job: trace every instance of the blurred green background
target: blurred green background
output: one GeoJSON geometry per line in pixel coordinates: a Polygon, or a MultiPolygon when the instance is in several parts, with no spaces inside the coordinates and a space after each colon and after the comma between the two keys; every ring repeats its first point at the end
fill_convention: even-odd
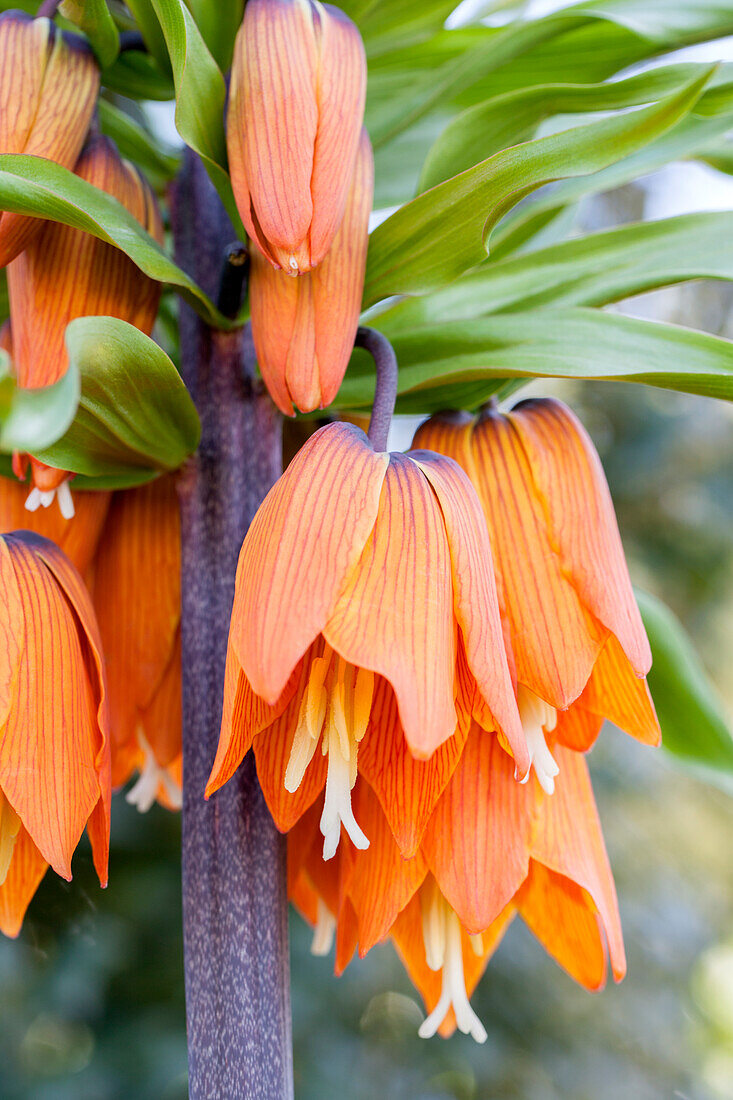
{"type": "MultiPolygon", "coordinates": [[[[309,956],[309,931],[296,915],[291,922],[296,1091],[299,1100],[344,1096],[352,1100],[523,1098],[527,1100],[662,1100],[722,1100],[733,1095],[733,884],[730,863],[733,799],[684,772],[661,752],[642,747],[608,727],[591,756],[591,767],[619,893],[629,958],[629,978],[595,997],[576,987],[516,921],[478,988],[474,1004],[490,1035],[483,1048],[460,1035],[446,1042],[415,1037],[422,1009],[390,946],[380,947],[336,981],[329,961],[309,956]]],[[[0,943],[0,1097],[7,1100],[181,1100],[187,1095],[178,860],[179,820],[159,808],[142,818],[117,795],[114,805],[110,887],[100,892],[84,845],[76,856],[72,884],[49,874],[33,902],[20,940],[0,943]]],[[[732,705],[728,668],[733,600],[733,550],[730,537],[733,453],[730,410],[710,401],[627,385],[554,386],[577,409],[595,438],[609,475],[634,579],[667,600],[691,632],[713,678],[732,705]]],[[[674,303],[678,314],[707,307],[710,328],[723,327],[731,305],[729,295],[710,287],[688,288],[674,303]]]]}

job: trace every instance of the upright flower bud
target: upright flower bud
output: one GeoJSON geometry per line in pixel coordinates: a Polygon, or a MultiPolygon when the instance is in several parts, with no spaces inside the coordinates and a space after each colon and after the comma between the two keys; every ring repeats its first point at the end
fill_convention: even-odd
{"type": "Polygon", "coordinates": [[[366,90],[366,62],[360,35],[354,24],[338,8],[312,0],[249,0],[235,45],[227,122],[227,139],[231,176],[237,205],[247,232],[274,266],[295,275],[308,271],[323,260],[333,241],[344,214],[362,125],[366,90]]]}
{"type": "Polygon", "coordinates": [[[28,904],[49,864],[62,878],[71,879],[71,858],[85,826],[91,842],[95,866],[102,885],[106,885],[110,819],[110,757],[105,680],[100,638],[89,596],[77,571],[55,544],[25,530],[0,537],[0,799],[0,928],[6,935],[17,936],[28,904]]]}
{"type": "MultiPolygon", "coordinates": [[[[82,231],[49,220],[21,255],[8,266],[8,285],[12,330],[14,370],[20,387],[37,388],[54,384],[69,368],[64,336],[69,321],[81,316],[114,316],[131,323],[149,335],[156,317],[161,286],[143,274],[123,252],[82,231]]],[[[122,160],[110,139],[96,135],[86,146],[75,168],[77,175],[117,198],[154,238],[162,241],[162,225],[154,194],[136,168],[122,160]]],[[[24,477],[30,461],[34,488],[26,504],[30,510],[49,505],[58,491],[62,513],[74,514],[65,471],[53,469],[33,459],[18,455],[13,457],[16,475],[24,477]]]]}
{"type": "MultiPolygon", "coordinates": [[[[35,155],[54,161],[68,168],[73,168],[86,137],[99,88],[100,75],[91,50],[80,37],[62,34],[47,18],[34,19],[19,10],[0,14],[0,153],[35,155]]],[[[45,222],[6,211],[0,215],[0,266],[5,266],[21,252],[45,222]]]]}
{"type": "Polygon", "coordinates": [[[368,225],[373,193],[373,157],[367,132],[363,129],[345,214],[330,251],[318,267],[295,280],[274,269],[257,249],[253,249],[250,288],[253,339],[262,375],[275,402],[286,415],[292,415],[294,405],[304,413],[326,406],[334,400],[349,362],[360,315],[368,241],[368,225]]]}

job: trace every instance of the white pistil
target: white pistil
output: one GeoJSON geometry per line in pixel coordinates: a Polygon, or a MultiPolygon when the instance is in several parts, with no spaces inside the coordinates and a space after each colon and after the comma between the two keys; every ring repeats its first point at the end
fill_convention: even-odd
{"type": "Polygon", "coordinates": [[[69,520],[74,517],[75,513],[72,495],[68,481],[64,481],[55,490],[43,491],[35,487],[31,490],[25,502],[25,509],[31,512],[36,512],[40,507],[47,508],[52,504],[55,498],[58,503],[59,509],[63,518],[69,520]]]}
{"type": "Polygon", "coordinates": [[[288,273],[292,276],[297,276],[299,273],[299,265],[296,257],[291,255],[288,262],[288,273]]]}
{"type": "Polygon", "coordinates": [[[356,781],[358,745],[367,730],[372,701],[374,678],[373,673],[351,666],[326,646],[323,655],[312,659],[307,685],[301,701],[297,727],[294,735],[284,779],[285,789],[292,793],[298,790],[320,739],[322,754],[327,757],[327,772],[324,805],[320,826],[324,838],[323,859],[327,860],[333,857],[338,847],[342,825],[356,847],[363,850],[369,846],[369,841],[355,820],[351,804],[351,792],[356,781]]]}
{"type": "Polygon", "coordinates": [[[149,744],[140,728],[137,732],[138,743],[144,755],[144,763],[137,780],[126,794],[126,801],[137,808],[140,813],[147,813],[155,802],[159,786],[162,785],[172,809],[180,809],[182,804],[182,792],[180,786],[174,781],[165,768],[159,765],[149,744]]]}
{"type": "Polygon", "coordinates": [[[336,919],[320,897],[317,901],[317,919],[310,951],[315,956],[326,956],[332,948],[336,927],[336,919]]]}
{"type": "Polygon", "coordinates": [[[423,936],[425,945],[427,966],[434,971],[440,970],[442,979],[441,995],[436,1006],[420,1027],[418,1033],[421,1038],[431,1038],[437,1031],[452,1006],[458,1029],[465,1034],[470,1034],[477,1043],[485,1043],[488,1034],[470,1005],[465,984],[461,928],[457,915],[436,887],[426,896],[427,904],[423,906],[423,936]]]}
{"type": "Polygon", "coordinates": [[[530,758],[530,766],[520,782],[524,784],[528,781],[533,765],[539,784],[548,795],[554,794],[554,780],[559,772],[559,768],[546,743],[545,734],[554,731],[557,720],[557,711],[524,685],[518,684],[518,707],[530,758]]]}

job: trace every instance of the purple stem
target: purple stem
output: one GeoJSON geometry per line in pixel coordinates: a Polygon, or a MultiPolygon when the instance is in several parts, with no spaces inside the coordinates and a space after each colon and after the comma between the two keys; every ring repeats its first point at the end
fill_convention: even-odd
{"type": "Polygon", "coordinates": [[[396,401],[398,378],[398,365],[394,350],[385,336],[376,330],[362,325],[357,331],[355,345],[368,351],[374,359],[376,370],[376,385],[371,417],[367,435],[376,451],[386,451],[388,435],[396,401]]]}

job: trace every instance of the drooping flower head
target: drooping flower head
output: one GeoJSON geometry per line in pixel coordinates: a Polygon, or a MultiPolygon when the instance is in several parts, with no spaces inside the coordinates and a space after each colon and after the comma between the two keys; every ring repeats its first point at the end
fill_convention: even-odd
{"type": "Polygon", "coordinates": [[[253,338],[259,367],[273,399],[284,414],[293,416],[293,404],[303,412],[325,407],[334,400],[348,365],[359,320],[367,255],[369,215],[371,211],[373,190],[373,157],[367,132],[363,130],[344,216],[330,250],[318,267],[296,279],[274,268],[256,248],[252,252],[250,286],[253,338]]]}
{"type": "Polygon", "coordinates": [[[180,526],[178,502],[173,476],[165,476],[140,487],[114,493],[95,559],[93,595],[106,660],[109,697],[113,787],[124,784],[136,770],[140,776],[126,798],[145,813],[156,799],[173,809],[181,808],[181,748],[180,526]]]}
{"type": "Polygon", "coordinates": [[[24,530],[0,536],[0,805],[0,928],[6,935],[17,936],[26,909],[49,863],[60,876],[70,880],[72,854],[86,825],[101,885],[106,885],[110,818],[110,753],[105,680],[100,638],[90,598],[78,573],[54,543],[24,530]]]}
{"type": "Polygon", "coordinates": [[[231,175],[237,206],[248,234],[274,266],[294,275],[305,273],[325,259],[343,217],[352,180],[363,117],[366,89],[366,61],[360,35],[355,25],[338,8],[312,0],[249,0],[235,44],[227,118],[227,142],[231,175]]]}
{"type": "MultiPolygon", "coordinates": [[[[33,155],[54,161],[69,169],[73,168],[86,137],[99,88],[100,75],[90,47],[81,37],[64,34],[47,18],[32,18],[22,11],[7,11],[0,14],[0,153],[33,155]]],[[[45,223],[40,220],[4,211],[0,216],[0,266],[4,266],[19,255],[45,223]]]]}
{"type": "Polygon", "coordinates": [[[376,785],[405,854],[413,854],[437,799],[461,756],[472,715],[487,729],[497,731],[523,776],[529,764],[504,647],[486,530],[477,499],[465,475],[453,461],[425,451],[406,455],[375,452],[364,433],[350,424],[330,424],[314,434],[267,497],[249,529],[240,554],[230,632],[221,739],[206,794],[214,793],[233,773],[247,751],[254,745],[260,783],[278,828],[287,832],[326,786],[321,824],[326,858],[337,850],[342,824],[358,848],[369,842],[354,816],[350,796],[359,769],[376,785]]]}
{"type": "Polygon", "coordinates": [[[477,419],[467,414],[436,415],[418,429],[413,445],[430,447],[455,459],[469,475],[483,506],[496,565],[499,594],[515,660],[519,707],[535,770],[548,790],[552,789],[557,768],[545,743],[549,733],[559,743],[583,752],[593,744],[605,717],[647,744],[658,744],[659,728],[645,678],[651,664],[650,650],[631,586],[612,503],[600,460],[587,433],[569,408],[553,398],[522,401],[506,414],[490,406],[477,419]]]}
{"type": "MultiPolygon", "coordinates": [[[[69,321],[82,316],[114,316],[131,323],[149,335],[155,321],[160,295],[160,284],[145,276],[123,252],[89,234],[49,220],[20,256],[7,266],[11,321],[13,363],[19,386],[34,389],[56,383],[69,368],[64,336],[69,321]]],[[[75,167],[76,174],[117,198],[154,238],[162,241],[162,225],[156,199],[150,187],[134,166],[122,160],[110,139],[99,135],[90,138],[75,167]]],[[[53,469],[32,458],[16,454],[14,461],[15,474],[24,479],[30,463],[33,488],[26,507],[49,506],[57,492],[63,514],[73,514],[67,471],[53,469]]]]}

